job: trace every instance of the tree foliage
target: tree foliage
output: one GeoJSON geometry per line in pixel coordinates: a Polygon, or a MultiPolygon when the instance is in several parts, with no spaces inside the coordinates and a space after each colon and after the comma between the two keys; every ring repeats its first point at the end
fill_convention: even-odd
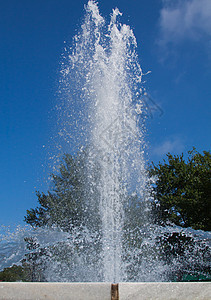
{"type": "Polygon", "coordinates": [[[153,186],[153,190],[154,204],[153,202],[154,211],[157,222],[165,222],[170,221],[177,225],[184,227],[191,227],[194,229],[211,230],[210,212],[211,208],[211,153],[205,150],[202,155],[193,148],[193,150],[188,152],[188,159],[186,162],[183,154],[179,155],[173,155],[169,153],[167,155],[167,159],[157,165],[152,164],[150,168],[150,175],[155,177],[155,183],[153,186]]]}
{"type": "MultiPolygon", "coordinates": [[[[152,164],[149,170],[150,176],[154,177],[153,192],[152,194],[154,199],[152,203],[153,211],[157,222],[160,223],[169,221],[177,225],[184,227],[191,227],[194,229],[211,230],[210,214],[211,192],[211,153],[205,150],[202,155],[194,149],[188,152],[188,158],[186,162],[183,154],[177,155],[167,154],[167,159],[157,165],[152,164]]],[[[85,220],[89,214],[88,203],[90,199],[86,188],[87,180],[85,160],[85,152],[81,152],[80,154],[74,157],[68,154],[64,155],[63,160],[56,175],[52,173],[52,190],[47,192],[46,194],[37,192],[38,201],[39,205],[34,209],[27,210],[25,221],[34,227],[49,226],[55,225],[65,230],[69,231],[71,226],[84,224],[85,220]]],[[[126,204],[126,210],[125,215],[130,222],[135,223],[139,226],[140,221],[137,212],[139,206],[143,210],[141,200],[128,195],[128,200],[126,204]]],[[[93,219],[93,225],[98,223],[94,217],[94,212],[89,220],[93,219]]],[[[97,190],[93,192],[91,198],[97,198],[97,190]]],[[[97,203],[97,199],[92,199],[92,203],[97,203]]],[[[92,173],[97,176],[98,170],[92,173]]]]}
{"type": "Polygon", "coordinates": [[[30,281],[28,275],[28,270],[26,266],[22,265],[13,265],[12,267],[4,268],[4,270],[0,272],[0,281],[7,282],[25,281],[30,281]]]}
{"type": "Polygon", "coordinates": [[[37,192],[39,206],[34,209],[27,210],[27,214],[25,217],[25,221],[29,224],[34,227],[50,226],[55,225],[67,231],[71,230],[70,229],[71,225],[76,225],[83,224],[84,211],[86,210],[86,204],[84,200],[85,199],[84,190],[83,186],[85,181],[85,170],[84,161],[83,157],[77,156],[76,160],[75,158],[68,154],[65,154],[62,162],[59,168],[59,172],[56,174],[52,174],[52,191],[48,191],[47,194],[37,192]]]}

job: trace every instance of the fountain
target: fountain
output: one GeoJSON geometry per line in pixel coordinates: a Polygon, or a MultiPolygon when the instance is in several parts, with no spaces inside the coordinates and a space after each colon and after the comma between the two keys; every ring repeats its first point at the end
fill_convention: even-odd
{"type": "MultiPolygon", "coordinates": [[[[143,92],[142,79],[143,73],[138,61],[136,50],[137,45],[134,33],[128,25],[122,24],[118,21],[122,14],[118,9],[114,9],[109,23],[101,16],[96,1],[88,1],[84,21],[79,32],[74,38],[73,42],[70,46],[66,42],[61,67],[60,87],[59,91],[61,103],[58,107],[60,119],[59,130],[59,150],[62,143],[64,148],[68,153],[73,149],[81,149],[81,156],[85,155],[84,177],[81,181],[84,191],[84,204],[86,208],[86,216],[81,234],[86,241],[87,236],[92,237],[90,244],[82,245],[82,249],[89,247],[90,251],[82,251],[77,259],[75,266],[75,274],[79,274],[73,280],[116,282],[129,281],[163,281],[170,280],[171,269],[181,268],[181,261],[177,260],[171,263],[163,259],[159,245],[169,235],[173,234],[178,235],[183,234],[181,228],[163,227],[155,226],[152,221],[150,209],[150,186],[145,164],[144,119],[146,108],[142,100],[143,92]],[[90,252],[94,256],[94,260],[90,258],[90,252]],[[78,265],[84,265],[80,271],[78,265]]],[[[186,259],[193,264],[193,255],[186,249],[186,259]]],[[[193,235],[189,230],[188,235],[193,235]]],[[[77,227],[76,232],[81,231],[77,227]]]]}
{"type": "Polygon", "coordinates": [[[123,261],[124,251],[124,243],[125,209],[130,195],[140,200],[146,207],[141,216],[146,215],[147,205],[147,179],[144,158],[144,144],[143,135],[144,129],[142,115],[143,104],[141,100],[142,89],[141,84],[142,72],[136,52],[136,39],[130,27],[117,21],[121,14],[117,7],[112,13],[109,25],[99,13],[98,7],[95,1],[89,1],[86,7],[85,21],[81,27],[81,32],[75,36],[73,47],[65,46],[65,53],[63,58],[60,85],[60,93],[64,98],[61,120],[60,136],[64,137],[68,143],[75,146],[77,141],[79,145],[85,141],[84,147],[88,153],[86,164],[87,175],[86,180],[86,193],[89,199],[87,214],[90,216],[99,212],[99,218],[101,239],[102,281],[108,281],[117,282],[127,278],[126,271],[123,261]],[[73,132],[72,139],[68,135],[73,132]],[[99,176],[95,177],[97,171],[99,176]]]}
{"type": "MultiPolygon", "coordinates": [[[[163,227],[153,224],[150,209],[150,183],[146,171],[144,155],[145,150],[144,135],[144,112],[146,108],[142,100],[143,89],[141,81],[143,73],[138,61],[136,40],[132,30],[128,25],[119,23],[118,18],[122,15],[116,7],[113,11],[109,25],[100,14],[96,2],[91,0],[87,3],[85,18],[78,35],[74,37],[73,45],[69,46],[65,41],[65,49],[62,60],[59,93],[60,102],[57,106],[59,116],[58,123],[57,153],[72,153],[79,165],[83,165],[83,175],[80,181],[81,192],[80,199],[83,204],[83,223],[75,225],[70,223],[69,230],[64,231],[52,222],[53,226],[34,230],[17,232],[17,237],[32,236],[37,246],[33,249],[28,249],[28,254],[33,254],[36,249],[45,249],[43,271],[47,281],[79,282],[98,281],[110,282],[139,281],[168,281],[172,279],[170,275],[173,268],[181,268],[182,261],[178,260],[168,262],[164,259],[160,248],[165,237],[174,233],[179,234],[185,234],[183,229],[170,226],[163,227]]],[[[7,259],[8,263],[16,262],[22,258],[26,251],[22,242],[18,247],[13,235],[13,245],[5,240],[0,254],[5,256],[5,251],[9,251],[7,259]],[[16,247],[16,254],[12,253],[16,247]]],[[[190,249],[186,249],[184,256],[189,265],[200,261],[204,264],[203,258],[199,258],[198,251],[203,249],[198,244],[190,249]]],[[[199,236],[199,240],[207,240],[203,232],[186,229],[186,234],[192,237],[199,236]]]]}

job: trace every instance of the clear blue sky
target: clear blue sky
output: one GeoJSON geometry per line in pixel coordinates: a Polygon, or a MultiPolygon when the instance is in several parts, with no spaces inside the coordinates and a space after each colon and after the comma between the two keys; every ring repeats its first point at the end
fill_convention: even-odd
{"type": "MultiPolygon", "coordinates": [[[[27,209],[37,205],[36,190],[46,191],[47,183],[46,177],[47,153],[46,148],[53,133],[53,125],[56,120],[51,111],[56,102],[56,93],[60,59],[64,44],[64,40],[69,41],[76,34],[84,14],[83,8],[87,1],[83,0],[12,0],[0,2],[0,99],[1,103],[0,112],[0,197],[1,204],[0,215],[0,224],[8,225],[15,224],[23,224],[23,218],[27,209]]],[[[181,1],[173,0],[99,0],[99,6],[101,14],[108,18],[113,8],[118,7],[123,14],[120,22],[129,24],[133,29],[137,38],[140,63],[144,72],[151,71],[149,75],[145,76],[145,88],[162,111],[161,117],[159,110],[153,112],[148,121],[147,141],[149,142],[149,159],[156,162],[163,159],[168,151],[178,154],[188,151],[194,146],[200,151],[210,150],[211,106],[211,0],[185,0],[181,1]]]]}

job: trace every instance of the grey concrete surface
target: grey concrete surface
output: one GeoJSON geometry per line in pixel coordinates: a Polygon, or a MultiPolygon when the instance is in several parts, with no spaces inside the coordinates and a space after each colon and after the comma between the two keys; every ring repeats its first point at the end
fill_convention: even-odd
{"type": "MultiPolygon", "coordinates": [[[[18,282],[12,283],[0,282],[0,300],[79,300],[111,300],[111,283],[28,283],[18,282]]],[[[175,283],[119,283],[119,300],[193,300],[211,300],[211,282],[175,283]]]]}
{"type": "Polygon", "coordinates": [[[0,299],[3,300],[58,300],[111,300],[111,283],[28,283],[18,282],[12,283],[0,282],[0,299]]]}
{"type": "Polygon", "coordinates": [[[119,299],[122,300],[197,300],[211,300],[211,282],[186,282],[170,283],[164,282],[160,283],[119,283],[119,299]]]}

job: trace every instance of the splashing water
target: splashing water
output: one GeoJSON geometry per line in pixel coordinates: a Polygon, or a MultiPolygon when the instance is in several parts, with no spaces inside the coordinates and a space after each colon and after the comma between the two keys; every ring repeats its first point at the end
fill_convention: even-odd
{"type": "Polygon", "coordinates": [[[129,26],[118,23],[118,18],[122,15],[118,9],[113,10],[109,25],[100,14],[96,1],[89,1],[86,7],[85,19],[79,34],[75,36],[73,46],[65,45],[65,50],[62,61],[60,84],[59,92],[61,101],[57,108],[60,116],[58,121],[59,129],[58,152],[76,153],[80,149],[79,153],[85,153],[85,165],[83,169],[85,180],[81,184],[85,205],[86,219],[84,223],[78,226],[73,225],[69,233],[56,228],[44,228],[27,231],[21,229],[7,239],[3,235],[1,240],[0,255],[4,263],[1,267],[20,261],[26,251],[23,241],[23,237],[32,237],[36,240],[39,247],[49,249],[43,269],[46,281],[102,281],[111,282],[134,281],[158,281],[171,280],[171,271],[191,266],[206,265],[206,259],[199,255],[200,251],[206,254],[207,248],[206,244],[210,239],[210,234],[189,229],[185,230],[177,227],[160,227],[153,224],[150,217],[150,200],[149,181],[146,174],[144,156],[145,147],[144,138],[144,105],[141,100],[142,90],[141,80],[143,75],[138,60],[136,50],[137,46],[135,36],[129,26]],[[173,236],[176,240],[180,236],[187,236],[200,241],[186,247],[183,254],[183,261],[171,259],[171,249],[166,251],[167,240],[173,236]],[[165,250],[162,254],[162,246],[165,242],[165,250]],[[168,259],[164,256],[170,252],[168,259]]]}
{"type": "MultiPolygon", "coordinates": [[[[77,95],[77,103],[72,98],[68,98],[69,104],[78,115],[76,119],[81,128],[76,127],[79,134],[77,138],[80,143],[83,135],[89,144],[89,156],[87,166],[88,188],[92,191],[97,185],[98,199],[90,194],[90,200],[95,199],[98,203],[92,204],[99,210],[102,226],[103,280],[108,281],[119,281],[125,277],[122,261],[123,249],[124,205],[130,192],[134,193],[144,201],[146,197],[146,179],[143,155],[143,132],[138,125],[139,115],[143,106],[140,100],[142,71],[137,59],[135,37],[129,26],[118,23],[117,18],[122,15],[117,8],[112,12],[110,24],[107,26],[105,21],[100,14],[97,5],[94,1],[89,1],[86,7],[86,17],[80,34],[75,37],[75,47],[67,50],[68,54],[62,70],[63,75],[62,82],[64,91],[77,95]],[[97,165],[100,170],[98,179],[94,179],[97,165]],[[76,93],[73,92],[73,87],[76,87],[76,93]]],[[[63,127],[66,132],[71,130],[63,127]]],[[[68,121],[66,125],[71,126],[68,121]]],[[[74,134],[74,144],[76,138],[74,134]]]]}

